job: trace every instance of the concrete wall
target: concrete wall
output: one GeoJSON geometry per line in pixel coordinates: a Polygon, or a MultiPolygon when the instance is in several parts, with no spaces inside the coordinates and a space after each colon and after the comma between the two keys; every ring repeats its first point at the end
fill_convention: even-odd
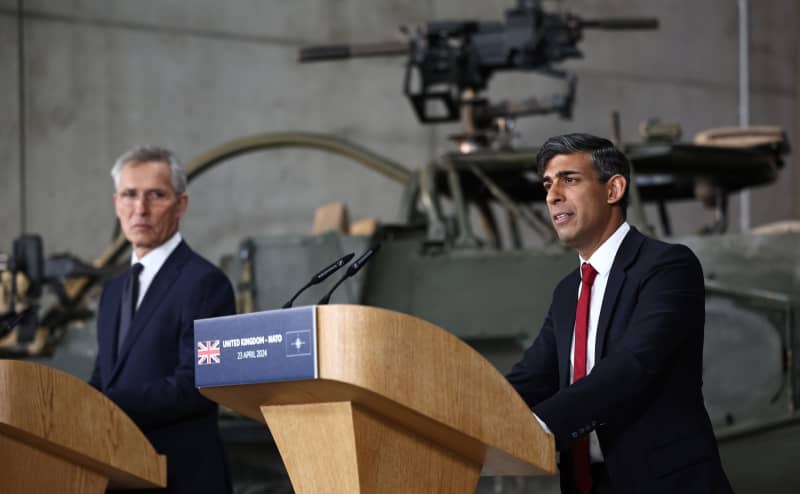
{"type": "MultiPolygon", "coordinates": [[[[0,106],[3,110],[0,114],[0,229],[2,242],[0,246],[0,252],[10,247],[10,241],[21,229],[20,218],[21,192],[19,142],[20,125],[19,120],[18,35],[16,19],[6,16],[0,16],[0,77],[0,106]]],[[[2,1],[8,4],[8,0],[2,1]]]]}
{"type": "MultiPolygon", "coordinates": [[[[0,227],[4,233],[1,251],[22,228],[43,234],[47,252],[68,250],[88,259],[97,255],[110,237],[114,223],[108,170],[115,157],[134,143],[154,142],[174,148],[186,160],[228,140],[261,132],[291,129],[334,133],[414,168],[447,150],[446,134],[458,131],[457,126],[425,127],[419,125],[401,92],[403,59],[358,60],[312,65],[296,64],[298,47],[313,43],[367,42],[391,38],[397,26],[445,18],[499,19],[513,1],[466,2],[447,0],[416,2],[358,0],[273,2],[239,0],[234,2],[167,0],[130,2],[121,0],[24,0],[25,164],[20,168],[18,89],[17,1],[0,0],[0,108],[0,161],[0,227]]],[[[736,1],[572,0],[559,4],[585,16],[655,16],[661,21],[660,31],[640,33],[587,32],[582,47],[587,57],[564,65],[580,76],[574,121],[548,117],[519,121],[524,143],[537,144],[554,133],[578,130],[610,135],[610,111],[621,111],[624,138],[635,141],[638,122],[653,117],[682,123],[685,137],[705,128],[738,124],[737,13],[736,1]]],[[[347,200],[353,217],[375,216],[385,221],[396,220],[401,187],[354,164],[316,151],[283,150],[242,157],[211,171],[190,186],[190,211],[181,228],[192,245],[212,259],[235,249],[241,237],[249,234],[310,230],[315,206],[337,199],[347,200]]],[[[800,15],[795,0],[751,2],[752,122],[784,125],[794,143],[800,142],[796,24],[800,15]]],[[[753,192],[753,225],[800,215],[799,178],[790,159],[779,183],[753,192]]],[[[548,95],[557,86],[541,78],[517,74],[499,76],[489,93],[499,99],[548,95]]],[[[712,217],[689,203],[675,207],[678,233],[691,232],[712,217]]]]}

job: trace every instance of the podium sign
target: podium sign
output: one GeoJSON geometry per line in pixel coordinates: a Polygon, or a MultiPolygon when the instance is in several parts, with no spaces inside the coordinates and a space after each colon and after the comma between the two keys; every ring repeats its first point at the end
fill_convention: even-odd
{"type": "Polygon", "coordinates": [[[318,375],[317,352],[316,307],[309,306],[290,309],[268,311],[196,320],[194,324],[195,346],[195,384],[198,388],[218,386],[316,379],[318,375]]]}

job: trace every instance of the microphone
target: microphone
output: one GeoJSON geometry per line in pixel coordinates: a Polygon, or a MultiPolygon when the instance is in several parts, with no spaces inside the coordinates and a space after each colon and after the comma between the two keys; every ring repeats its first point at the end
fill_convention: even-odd
{"type": "Polygon", "coordinates": [[[380,248],[381,244],[376,244],[370,248],[348,267],[347,271],[317,304],[320,305],[328,304],[332,294],[340,284],[350,277],[354,276],[380,248]]]}
{"type": "Polygon", "coordinates": [[[282,306],[283,309],[290,308],[297,297],[308,288],[323,281],[339,269],[345,265],[354,257],[354,253],[350,253],[340,258],[328,266],[312,277],[312,279],[304,286],[297,291],[291,299],[282,306]]]}

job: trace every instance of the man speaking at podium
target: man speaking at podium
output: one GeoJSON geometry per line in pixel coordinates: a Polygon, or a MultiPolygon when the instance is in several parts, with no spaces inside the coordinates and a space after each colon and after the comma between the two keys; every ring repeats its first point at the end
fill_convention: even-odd
{"type": "Polygon", "coordinates": [[[671,494],[732,493],[723,469],[701,391],[704,320],[704,282],[700,263],[687,247],[664,243],[645,236],[625,222],[631,163],[609,140],[585,134],[571,134],[549,138],[537,154],[538,170],[547,193],[546,200],[552,223],[561,241],[577,250],[581,266],[563,279],[555,288],[551,305],[539,335],[507,377],[546,430],[554,434],[560,453],[561,488],[563,493],[671,494]]]}
{"type": "Polygon", "coordinates": [[[122,230],[132,246],[131,270],[105,284],[98,310],[98,353],[90,384],[105,394],[125,411],[142,430],[159,453],[167,455],[167,493],[231,492],[229,476],[217,424],[217,405],[201,396],[194,385],[194,346],[193,323],[195,319],[235,314],[234,296],[229,281],[220,270],[191,250],[178,232],[179,220],[187,209],[186,176],[173,152],[161,148],[145,146],[131,149],[118,159],[111,172],[116,188],[114,196],[115,208],[122,230]]]}

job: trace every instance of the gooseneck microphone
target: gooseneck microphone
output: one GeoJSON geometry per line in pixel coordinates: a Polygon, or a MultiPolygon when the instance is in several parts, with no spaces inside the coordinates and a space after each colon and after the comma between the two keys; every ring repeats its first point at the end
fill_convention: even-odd
{"type": "Polygon", "coordinates": [[[350,253],[340,258],[313,276],[311,280],[294,294],[289,301],[285,303],[282,307],[284,309],[292,307],[294,300],[304,291],[308,288],[323,281],[350,261],[354,257],[354,253],[350,253]]]}
{"type": "Polygon", "coordinates": [[[337,289],[340,284],[357,273],[380,248],[381,244],[376,244],[363,253],[360,257],[349,266],[344,276],[343,275],[328,292],[318,303],[318,305],[328,304],[332,293],[337,289]]]}

